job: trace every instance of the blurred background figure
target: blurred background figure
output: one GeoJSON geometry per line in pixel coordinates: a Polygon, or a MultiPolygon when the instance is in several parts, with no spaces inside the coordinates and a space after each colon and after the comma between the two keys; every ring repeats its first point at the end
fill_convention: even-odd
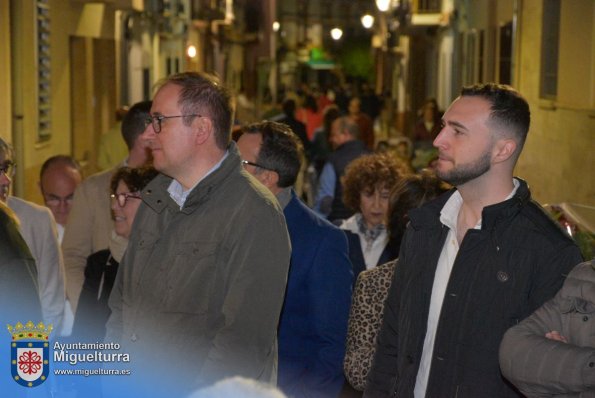
{"type": "Polygon", "coordinates": [[[436,138],[441,128],[441,112],[439,111],[437,101],[433,98],[428,98],[421,107],[418,112],[418,119],[414,127],[414,135],[413,133],[415,148],[431,148],[433,140],[436,138]]]}
{"type": "Polygon", "coordinates": [[[306,127],[306,131],[308,140],[313,141],[315,131],[322,125],[322,119],[323,115],[318,106],[317,102],[315,98],[312,94],[308,94],[304,97],[303,106],[299,108],[296,112],[296,118],[303,123],[306,127]]]}
{"type": "Polygon", "coordinates": [[[46,207],[50,209],[55,219],[58,233],[58,242],[62,242],[64,231],[72,205],[75,190],[82,180],[82,176],[80,167],[76,160],[70,156],[66,155],[58,155],[48,158],[41,167],[39,185],[43,198],[46,207]]]}
{"type": "Polygon", "coordinates": [[[283,101],[282,105],[284,117],[278,120],[278,122],[288,125],[292,131],[301,141],[305,152],[307,155],[310,151],[310,141],[308,137],[306,129],[306,125],[300,121],[296,117],[296,111],[297,107],[295,99],[287,99],[283,101]]]}
{"type": "Polygon", "coordinates": [[[356,123],[359,129],[360,133],[359,138],[365,145],[369,150],[373,150],[375,145],[375,139],[373,127],[373,119],[365,113],[361,111],[361,101],[359,97],[354,97],[350,99],[348,107],[348,115],[354,123],[356,123]]]}
{"type": "Polygon", "coordinates": [[[110,188],[113,225],[108,248],[96,252],[88,257],[85,269],[85,279],[79,300],[73,330],[73,336],[76,341],[86,341],[90,342],[103,341],[105,334],[105,325],[111,313],[107,301],[112,289],[119,265],[126,248],[134,219],[141,202],[140,192],[158,173],[153,167],[139,168],[122,167],[116,171],[112,178],[110,188]]]}
{"type": "Polygon", "coordinates": [[[344,175],[347,165],[359,157],[370,152],[359,138],[360,132],[358,125],[349,117],[343,116],[332,121],[329,142],[334,151],[328,157],[327,161],[324,166],[319,179],[318,189],[315,197],[314,210],[319,214],[332,222],[339,220],[343,220],[353,215],[353,211],[345,206],[343,199],[343,186],[341,178],[344,175]]]}
{"type": "Polygon", "coordinates": [[[369,154],[355,160],[347,166],[342,182],[344,187],[343,200],[346,206],[356,213],[341,223],[340,228],[346,231],[349,244],[349,253],[355,278],[364,270],[373,268],[398,257],[398,246],[389,241],[386,225],[390,193],[399,180],[401,172],[399,164],[396,159],[388,154],[369,154]]]}
{"type": "Polygon", "coordinates": [[[340,116],[340,112],[337,106],[331,104],[326,107],[323,116],[323,123],[319,128],[315,130],[310,153],[310,162],[307,171],[308,181],[307,202],[310,207],[314,206],[316,194],[318,190],[318,185],[321,172],[332,150],[329,140],[332,123],[340,116]]]}
{"type": "MultiPolygon", "coordinates": [[[[76,308],[84,280],[84,270],[88,256],[100,250],[108,248],[112,226],[109,195],[110,191],[110,182],[115,169],[111,169],[93,175],[84,180],[76,189],[71,211],[65,231],[62,246],[65,267],[67,278],[67,295],[74,314],[76,308]]],[[[150,162],[150,155],[144,143],[140,138],[145,128],[152,102],[148,101],[143,101],[132,106],[122,121],[121,130],[121,135],[129,151],[120,160],[120,165],[134,168],[141,167],[150,162]]]]}
{"type": "MultiPolygon", "coordinates": [[[[361,273],[357,279],[353,296],[350,314],[344,366],[345,374],[350,387],[357,391],[348,396],[361,396],[365,388],[365,381],[373,360],[378,331],[382,322],[383,308],[398,260],[394,260],[361,273]]],[[[398,253],[403,235],[408,221],[408,213],[410,209],[416,208],[433,199],[446,191],[449,187],[429,171],[424,171],[420,174],[411,174],[403,176],[395,185],[390,196],[387,226],[389,238],[394,250],[398,253]]]]}
{"type": "Polygon", "coordinates": [[[107,170],[117,166],[128,154],[128,149],[125,142],[122,138],[121,130],[122,122],[129,109],[126,105],[115,110],[115,116],[116,124],[109,130],[101,135],[97,160],[97,165],[100,170],[107,170]]]}
{"type": "Polygon", "coordinates": [[[49,209],[13,196],[9,195],[11,182],[16,172],[16,166],[13,160],[14,152],[11,146],[0,138],[0,201],[4,202],[16,215],[19,221],[19,231],[27,245],[37,265],[37,281],[42,308],[43,322],[52,324],[55,330],[61,330],[65,305],[64,268],[59,247],[56,225],[52,214],[49,209]]]}

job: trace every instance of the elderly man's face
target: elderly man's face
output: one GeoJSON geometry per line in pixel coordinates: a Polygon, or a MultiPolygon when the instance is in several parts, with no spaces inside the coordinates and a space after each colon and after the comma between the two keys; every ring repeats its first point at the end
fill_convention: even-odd
{"type": "MultiPolygon", "coordinates": [[[[10,187],[12,180],[12,175],[9,175],[2,170],[0,173],[0,200],[6,203],[10,187]]],[[[12,164],[12,160],[9,154],[5,153],[0,149],[0,167],[4,168],[11,164],[12,164]]]]}
{"type": "Polygon", "coordinates": [[[77,170],[69,166],[61,164],[56,164],[51,166],[46,170],[41,178],[40,185],[45,204],[52,212],[57,223],[65,226],[71,209],[75,189],[81,181],[81,175],[77,170]]]}

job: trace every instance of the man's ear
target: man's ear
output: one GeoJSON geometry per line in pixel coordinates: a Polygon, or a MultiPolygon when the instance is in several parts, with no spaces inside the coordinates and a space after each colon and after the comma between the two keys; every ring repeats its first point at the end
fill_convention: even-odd
{"type": "Polygon", "coordinates": [[[196,143],[200,145],[204,143],[210,137],[213,132],[213,126],[211,118],[201,117],[197,117],[194,121],[192,125],[196,134],[196,143]]]}
{"type": "Polygon", "coordinates": [[[262,175],[263,184],[269,188],[270,189],[274,191],[274,189],[278,188],[279,175],[276,171],[268,170],[263,170],[262,175]]]}
{"type": "Polygon", "coordinates": [[[514,155],[517,148],[517,143],[514,139],[510,138],[502,139],[498,139],[494,147],[493,161],[496,163],[504,162],[511,158],[514,155]]]}

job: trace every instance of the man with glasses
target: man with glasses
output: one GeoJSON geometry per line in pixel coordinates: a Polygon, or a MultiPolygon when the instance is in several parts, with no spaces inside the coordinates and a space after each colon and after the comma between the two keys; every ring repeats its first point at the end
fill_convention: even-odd
{"type": "Polygon", "coordinates": [[[230,141],[233,114],[231,94],[217,81],[208,75],[189,72],[170,76],[161,83],[155,96],[143,138],[152,152],[154,167],[161,172],[141,193],[143,201],[138,211],[128,245],[109,302],[112,313],[107,326],[107,341],[121,342],[122,349],[134,358],[132,381],[136,389],[150,385],[150,391],[135,391],[135,395],[184,396],[193,390],[228,376],[243,376],[273,383],[276,377],[277,348],[276,331],[284,295],[290,255],[290,244],[283,214],[275,197],[243,170],[236,145],[230,141]]]}
{"type": "Polygon", "coordinates": [[[13,158],[13,148],[0,138],[0,200],[5,203],[16,215],[20,223],[19,227],[21,234],[33,257],[37,266],[37,281],[42,309],[43,321],[52,324],[55,330],[60,330],[62,323],[65,305],[64,273],[62,259],[60,252],[56,227],[54,219],[49,209],[10,195],[9,191],[12,180],[15,176],[16,168],[13,158]]]}
{"type": "Polygon", "coordinates": [[[284,124],[272,122],[263,122],[247,126],[238,140],[238,146],[246,169],[275,195],[283,207],[292,245],[291,263],[285,300],[279,324],[279,370],[278,385],[288,396],[303,397],[321,396],[336,397],[344,384],[343,361],[353,279],[352,267],[349,258],[347,239],[342,231],[320,217],[299,200],[292,188],[297,178],[303,158],[303,151],[299,138],[284,124]]]}
{"type": "Polygon", "coordinates": [[[58,232],[58,239],[61,244],[65,227],[72,205],[75,189],[82,182],[82,177],[80,167],[76,161],[70,156],[66,155],[58,155],[48,158],[41,167],[39,185],[45,204],[51,211],[55,219],[58,232]]]}
{"type": "Polygon", "coordinates": [[[145,128],[145,121],[151,106],[151,101],[143,101],[132,106],[122,121],[121,132],[128,148],[128,158],[123,160],[118,167],[95,174],[84,180],[76,189],[62,244],[67,281],[66,287],[68,299],[74,313],[75,313],[84,280],[84,270],[88,256],[100,250],[108,248],[113,225],[111,217],[110,202],[110,180],[115,171],[122,166],[127,166],[135,168],[145,165],[149,159],[148,151],[140,137],[145,128]]]}

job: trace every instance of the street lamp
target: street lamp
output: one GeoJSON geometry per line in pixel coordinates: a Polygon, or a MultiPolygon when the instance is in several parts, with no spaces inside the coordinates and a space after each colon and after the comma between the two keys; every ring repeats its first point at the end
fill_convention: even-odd
{"type": "Polygon", "coordinates": [[[338,40],[342,37],[343,33],[343,32],[340,28],[336,27],[330,31],[331,36],[334,40],[338,40]]]}
{"type": "Polygon", "coordinates": [[[389,8],[391,1],[392,0],[376,0],[376,5],[380,12],[386,12],[389,8]]]}
{"type": "Polygon", "coordinates": [[[187,56],[190,58],[195,58],[197,54],[197,50],[195,46],[193,45],[189,45],[187,48],[187,56]]]}
{"type": "Polygon", "coordinates": [[[361,22],[364,27],[364,28],[369,29],[373,26],[374,22],[374,18],[373,16],[369,14],[366,14],[361,17],[361,22]]]}
{"type": "Polygon", "coordinates": [[[272,25],[272,28],[274,32],[278,32],[280,28],[280,23],[278,21],[274,21],[272,25]]]}

